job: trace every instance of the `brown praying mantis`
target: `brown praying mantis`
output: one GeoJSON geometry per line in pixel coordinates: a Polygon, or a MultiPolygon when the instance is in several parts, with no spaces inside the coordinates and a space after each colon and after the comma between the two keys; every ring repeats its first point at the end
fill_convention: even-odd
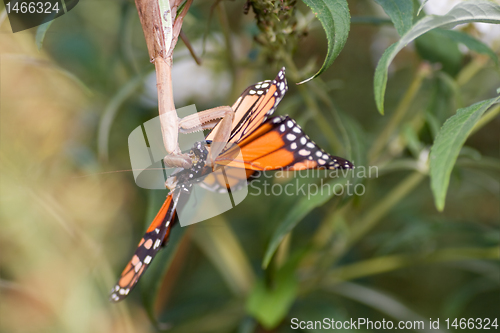
{"type": "Polygon", "coordinates": [[[177,12],[184,0],[135,0],[146,41],[151,62],[155,64],[156,74],[160,120],[163,140],[167,155],[164,159],[165,167],[173,167],[190,168],[192,164],[192,156],[182,153],[178,144],[178,133],[190,133],[213,128],[214,134],[207,164],[213,167],[213,163],[224,147],[223,143],[228,141],[234,116],[234,110],[229,106],[222,106],[199,112],[181,119],[177,115],[173,100],[171,69],[173,61],[173,52],[180,34],[183,21],[193,0],[187,0],[179,13],[177,12]]]}
{"type": "MultiPolygon", "coordinates": [[[[209,152],[206,164],[214,168],[215,160],[224,148],[226,142],[228,142],[234,117],[234,112],[231,106],[220,106],[218,107],[202,111],[182,118],[178,118],[178,129],[173,129],[183,134],[186,134],[208,129],[212,129],[214,134],[212,142],[209,148],[209,152]]],[[[187,169],[191,167],[192,163],[192,157],[187,154],[182,154],[178,146],[172,151],[167,151],[168,155],[164,159],[164,163],[166,167],[181,167],[187,169]]],[[[169,133],[164,133],[168,135],[169,133]]]]}

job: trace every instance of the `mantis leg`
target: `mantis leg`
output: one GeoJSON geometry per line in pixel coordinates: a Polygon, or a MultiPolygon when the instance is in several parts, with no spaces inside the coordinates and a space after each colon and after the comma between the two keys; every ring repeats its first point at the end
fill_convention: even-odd
{"type": "Polygon", "coordinates": [[[210,151],[207,162],[207,165],[214,167],[214,161],[224,148],[229,139],[232,127],[232,123],[234,118],[234,112],[230,106],[221,106],[215,108],[199,112],[195,114],[187,116],[179,121],[179,132],[185,134],[212,128],[222,119],[213,139],[210,147],[210,151]]]}
{"type": "MultiPolygon", "coordinates": [[[[230,106],[221,106],[190,115],[179,120],[179,132],[183,134],[191,133],[207,129],[211,129],[222,119],[212,142],[209,155],[207,162],[207,165],[214,167],[213,162],[224,148],[229,138],[232,126],[232,122],[234,118],[234,112],[230,106]]],[[[164,159],[165,167],[181,167],[187,169],[191,167],[192,163],[190,156],[187,154],[179,154],[174,153],[167,155],[164,159]]]]}

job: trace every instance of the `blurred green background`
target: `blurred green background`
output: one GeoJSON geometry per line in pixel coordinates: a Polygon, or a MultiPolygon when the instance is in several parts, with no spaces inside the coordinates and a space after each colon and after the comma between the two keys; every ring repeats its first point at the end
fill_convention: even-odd
{"type": "MultiPolygon", "coordinates": [[[[278,26],[264,32],[257,24],[252,10],[244,15],[245,1],[194,1],[182,28],[203,64],[198,67],[181,40],[175,50],[173,75],[174,97],[177,108],[196,103],[197,110],[232,104],[244,88],[262,79],[273,79],[280,67],[286,66],[290,89],[275,114],[291,114],[317,144],[330,153],[351,159],[357,166],[378,166],[378,177],[350,179],[367,189],[362,196],[317,196],[312,200],[302,197],[249,195],[242,204],[222,215],[187,228],[175,228],[172,242],[163,250],[127,301],[110,304],[107,295],[168,192],[141,189],[135,185],[130,168],[127,139],[131,131],[157,114],[154,67],[150,62],[134,1],[85,1],[50,25],[40,50],[36,46],[36,28],[13,34],[6,18],[0,26],[0,164],[1,168],[0,299],[1,332],[151,332],[171,328],[170,332],[322,332],[314,329],[291,330],[291,319],[308,320],[366,318],[373,320],[425,320],[441,318],[441,331],[445,318],[495,318],[500,313],[499,220],[499,116],[486,123],[468,139],[453,170],[444,212],[436,211],[427,175],[427,155],[439,128],[457,109],[494,96],[500,85],[500,71],[489,57],[472,51],[438,34],[428,33],[402,50],[390,67],[385,117],[376,112],[373,91],[374,69],[384,50],[399,38],[379,4],[366,0],[348,0],[353,24],[345,47],[332,66],[318,78],[301,86],[294,85],[320,69],[327,47],[325,32],[308,7],[292,1],[259,3],[277,8],[278,26]],[[281,227],[297,223],[264,269],[264,255],[281,227]],[[397,110],[402,117],[394,121],[397,110]]],[[[468,24],[459,29],[486,42],[497,54],[500,49],[500,27],[468,24]]],[[[424,8],[429,14],[445,14],[457,1],[440,1],[440,6],[424,8]]],[[[320,177],[298,180],[305,184],[321,182],[320,177]]],[[[273,184],[296,180],[265,178],[273,184]]]]}

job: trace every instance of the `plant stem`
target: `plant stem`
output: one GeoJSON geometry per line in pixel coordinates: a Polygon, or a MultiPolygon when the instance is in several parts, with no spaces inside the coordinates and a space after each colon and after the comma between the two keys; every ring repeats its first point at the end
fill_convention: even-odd
{"type": "Polygon", "coordinates": [[[483,127],[497,116],[500,112],[500,105],[497,105],[497,106],[491,109],[490,111],[483,115],[475,125],[472,130],[469,136],[473,134],[483,127]]]}
{"type": "Polygon", "coordinates": [[[390,120],[382,132],[373,145],[369,155],[370,164],[374,164],[393,133],[406,114],[417,93],[420,89],[423,79],[427,77],[431,72],[431,67],[427,64],[422,64],[418,70],[409,88],[401,100],[390,120]]]}
{"type": "Polygon", "coordinates": [[[494,260],[498,258],[498,246],[482,248],[449,248],[441,249],[423,257],[414,255],[403,254],[391,255],[373,258],[338,267],[330,271],[325,279],[325,284],[330,285],[345,281],[383,273],[400,269],[411,265],[442,262],[461,261],[468,259],[485,260],[494,260]]]}
{"type": "Polygon", "coordinates": [[[98,134],[97,136],[98,152],[99,159],[103,162],[107,162],[109,157],[108,146],[111,127],[118,111],[121,106],[143,83],[144,75],[141,73],[131,80],[117,92],[115,96],[113,96],[105,108],[99,123],[98,134]]]}
{"type": "Polygon", "coordinates": [[[456,81],[458,85],[462,87],[483,68],[488,62],[489,58],[486,56],[477,55],[471,62],[460,71],[457,77],[456,81]]]}
{"type": "Polygon", "coordinates": [[[240,242],[224,217],[220,215],[211,220],[212,224],[201,228],[196,226],[193,231],[193,239],[195,243],[220,273],[228,288],[238,297],[246,295],[250,292],[256,278],[249,260],[242,247],[240,242]]]}
{"type": "MultiPolygon", "coordinates": [[[[226,58],[231,74],[233,83],[236,82],[236,67],[234,59],[233,51],[233,47],[231,37],[231,33],[229,23],[229,21],[227,17],[227,13],[223,1],[220,1],[216,7],[217,12],[221,26],[225,42],[226,48],[226,58]]],[[[234,91],[232,91],[230,96],[234,96],[234,91]]],[[[236,88],[236,85],[233,85],[233,89],[236,88]]]]}
{"type": "MultiPolygon", "coordinates": [[[[325,83],[320,78],[316,78],[317,82],[311,82],[313,90],[317,95],[322,102],[326,104],[331,111],[333,115],[334,120],[336,123],[337,127],[340,131],[343,141],[342,150],[346,153],[346,157],[352,156],[352,149],[348,134],[343,123],[338,111],[333,102],[331,98],[328,94],[323,87],[326,87],[325,83]],[[318,82],[322,83],[321,85],[316,83],[318,82]]],[[[339,147],[334,147],[336,151],[339,147]]]]}
{"type": "Polygon", "coordinates": [[[371,230],[388,212],[417,186],[426,176],[420,172],[414,172],[406,178],[395,188],[382,199],[374,204],[373,208],[369,209],[365,216],[353,226],[353,229],[349,239],[340,248],[335,243],[332,251],[330,251],[327,260],[323,261],[319,270],[313,273],[312,277],[304,283],[305,286],[300,293],[304,294],[316,289],[321,284],[327,273],[329,267],[339,259],[342,255],[346,253],[348,249],[371,230]]]}
{"type": "Polygon", "coordinates": [[[192,57],[195,61],[197,65],[201,66],[202,62],[202,60],[197,56],[195,51],[192,46],[189,40],[183,31],[181,29],[180,36],[181,38],[184,43],[189,51],[192,57]]]}
{"type": "Polygon", "coordinates": [[[426,175],[419,172],[414,172],[406,178],[380,201],[375,203],[373,207],[366,214],[355,226],[348,244],[348,246],[353,244],[373,228],[380,220],[384,216],[398,203],[407,195],[424,179],[426,175]]]}

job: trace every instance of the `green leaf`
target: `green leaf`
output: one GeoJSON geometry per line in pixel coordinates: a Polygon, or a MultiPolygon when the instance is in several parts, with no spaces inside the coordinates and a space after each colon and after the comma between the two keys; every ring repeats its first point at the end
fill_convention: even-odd
{"type": "Polygon", "coordinates": [[[46,33],[51,25],[54,21],[55,20],[51,20],[38,26],[36,33],[35,39],[38,50],[39,50],[43,47],[42,46],[46,33]]]}
{"type": "Polygon", "coordinates": [[[454,30],[435,29],[434,32],[447,37],[452,40],[458,43],[464,44],[466,47],[475,52],[487,55],[494,61],[497,66],[499,66],[498,57],[494,51],[487,45],[473,37],[463,32],[454,30]]]}
{"type": "MultiPolygon", "coordinates": [[[[279,225],[273,235],[265,253],[262,265],[265,269],[269,264],[273,255],[283,239],[305,216],[315,208],[320,206],[327,202],[332,197],[335,195],[334,191],[323,191],[319,190],[314,194],[310,193],[306,185],[304,191],[309,193],[309,196],[303,196],[298,201],[291,209],[284,219],[279,225]]],[[[331,190],[337,184],[345,185],[346,179],[340,179],[327,183],[331,190]]],[[[342,170],[340,170],[338,175],[342,175],[342,170]]],[[[309,185],[315,185],[314,183],[309,185]]]]}
{"type": "Polygon", "coordinates": [[[399,35],[402,36],[410,29],[413,23],[413,14],[414,10],[413,5],[413,1],[409,0],[375,0],[384,10],[391,19],[399,35]]]}
{"type": "Polygon", "coordinates": [[[268,330],[275,328],[283,319],[287,314],[295,299],[298,293],[298,283],[294,275],[294,269],[297,263],[291,262],[285,265],[277,272],[275,278],[269,287],[266,283],[265,278],[260,279],[255,285],[247,300],[246,307],[247,312],[253,316],[268,330]]]}
{"type": "Polygon", "coordinates": [[[384,97],[386,88],[389,65],[400,50],[413,40],[431,30],[437,28],[451,28],[459,24],[463,24],[473,22],[500,23],[500,5],[487,1],[466,1],[458,4],[444,16],[429,16],[425,17],[419,21],[397,42],[392,45],[385,51],[376,68],[374,80],[374,91],[376,104],[380,113],[384,115],[384,97]]]}
{"type": "Polygon", "coordinates": [[[446,193],[448,188],[451,172],[461,149],[467,138],[474,126],[479,120],[486,110],[494,104],[500,102],[500,96],[495,98],[480,102],[466,108],[459,109],[456,114],[447,120],[440,130],[431,149],[430,156],[430,168],[431,188],[434,196],[436,208],[440,211],[444,209],[446,193]]]}
{"type": "Polygon", "coordinates": [[[97,145],[99,158],[103,161],[107,161],[109,150],[108,144],[112,126],[118,112],[125,101],[129,98],[141,87],[144,82],[144,78],[145,74],[141,73],[131,79],[110,99],[103,112],[100,121],[97,136],[97,145]]]}
{"type": "MultiPolygon", "coordinates": [[[[340,113],[342,121],[347,133],[349,140],[351,148],[351,152],[347,155],[351,162],[358,168],[362,167],[366,169],[368,167],[367,154],[367,142],[365,132],[359,123],[353,118],[343,113],[340,113]]],[[[362,178],[355,177],[353,181],[353,186],[364,181],[364,179],[362,178]]]]}
{"type": "Polygon", "coordinates": [[[419,8],[418,7],[417,16],[418,16],[423,9],[423,8],[428,1],[429,0],[423,0],[419,8]]]}
{"type": "Polygon", "coordinates": [[[305,4],[311,8],[315,15],[320,21],[325,31],[328,42],[328,49],[326,58],[320,70],[313,76],[299,83],[300,84],[304,83],[318,76],[329,67],[340,53],[346,43],[350,27],[350,15],[348,5],[346,0],[303,0],[305,4]]]}
{"type": "Polygon", "coordinates": [[[457,42],[446,37],[436,32],[436,30],[432,30],[416,39],[415,42],[415,46],[418,53],[423,59],[433,63],[438,63],[442,65],[442,71],[454,77],[460,70],[464,56],[460,50],[457,42]]]}

